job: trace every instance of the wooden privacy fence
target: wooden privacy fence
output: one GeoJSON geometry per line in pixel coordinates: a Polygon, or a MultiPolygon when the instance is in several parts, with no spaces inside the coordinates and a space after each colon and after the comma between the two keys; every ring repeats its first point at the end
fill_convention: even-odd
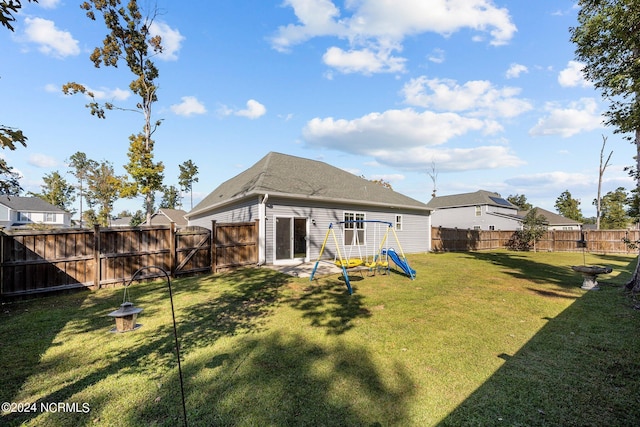
{"type": "MultiPolygon", "coordinates": [[[[257,263],[257,223],[219,224],[213,222],[213,231],[200,227],[192,227],[176,230],[174,226],[128,227],[119,228],[69,229],[50,231],[13,231],[0,233],[0,297],[6,297],[84,287],[94,288],[127,282],[140,267],[157,266],[168,272],[173,276],[212,271],[257,263]],[[212,235],[216,236],[212,246],[212,235]]],[[[143,278],[161,277],[163,272],[152,269],[143,278]]]]}
{"type": "MultiPolygon", "coordinates": [[[[640,231],[636,230],[548,230],[536,244],[536,250],[541,251],[564,252],[578,252],[583,250],[579,243],[583,238],[586,243],[586,251],[596,253],[629,253],[634,252],[624,241],[628,240],[634,242],[640,240],[640,231]]],[[[509,242],[514,238],[514,231],[504,231],[457,229],[433,227],[431,235],[433,251],[474,251],[498,249],[510,249],[509,242]]]]}

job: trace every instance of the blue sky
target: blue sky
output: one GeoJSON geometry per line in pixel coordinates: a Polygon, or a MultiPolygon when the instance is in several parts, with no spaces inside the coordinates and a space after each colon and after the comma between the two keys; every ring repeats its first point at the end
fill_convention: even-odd
{"type": "MultiPolygon", "coordinates": [[[[593,216],[602,136],[608,137],[606,152],[614,151],[603,185],[604,192],[635,185],[622,169],[633,162],[633,145],[603,126],[601,114],[607,107],[594,87],[583,79],[569,39],[569,28],[576,25],[577,8],[570,0],[503,0],[283,0],[193,0],[187,3],[159,0],[154,32],[162,36],[166,51],[154,59],[161,75],[154,117],[164,122],[154,135],[156,159],[165,163],[165,185],[177,184],[179,164],[191,159],[199,168],[199,182],[194,185],[194,204],[224,181],[245,170],[271,150],[322,161],[371,179],[386,179],[398,191],[425,203],[430,199],[433,185],[428,174],[435,165],[438,196],[486,189],[503,195],[522,194],[533,204],[553,211],[556,198],[566,189],[580,200],[584,215],[593,216]]],[[[63,96],[61,86],[71,80],[86,85],[104,100],[129,109],[136,101],[127,87],[132,78],[124,63],[118,68],[95,68],[88,57],[107,33],[102,22],[87,19],[77,1],[40,0],[39,4],[25,4],[15,23],[15,32],[0,31],[2,58],[0,65],[0,123],[22,129],[29,138],[27,148],[0,152],[21,175],[24,191],[39,191],[43,176],[56,170],[67,173],[66,159],[78,150],[94,160],[111,160],[118,174],[124,174],[129,135],[142,129],[142,116],[133,112],[111,111],[104,121],[90,115],[81,96],[63,96]]],[[[117,201],[114,211],[141,209],[142,199],[117,201]]],[[[187,211],[190,207],[188,195],[182,202],[187,211]]],[[[153,1],[140,1],[149,11],[153,1]]]]}

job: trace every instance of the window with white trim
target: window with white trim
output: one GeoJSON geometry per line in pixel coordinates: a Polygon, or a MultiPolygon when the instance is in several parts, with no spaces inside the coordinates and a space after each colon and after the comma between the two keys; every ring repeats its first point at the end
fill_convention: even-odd
{"type": "Polygon", "coordinates": [[[476,206],[475,207],[475,216],[481,216],[482,214],[482,206],[478,206],[480,205],[476,206]]]}
{"type": "Polygon", "coordinates": [[[350,221],[365,221],[365,213],[357,212],[348,212],[344,211],[344,245],[365,245],[365,222],[347,222],[350,221]]]}
{"type": "Polygon", "coordinates": [[[49,213],[45,213],[45,222],[55,222],[56,216],[56,214],[55,213],[51,213],[47,212],[49,213]]]}
{"type": "Polygon", "coordinates": [[[402,215],[395,215],[395,230],[397,231],[401,231],[402,229],[402,215]]]}
{"type": "Polygon", "coordinates": [[[19,222],[29,222],[30,220],[30,213],[26,212],[18,212],[17,215],[18,219],[16,220],[19,222]]]}

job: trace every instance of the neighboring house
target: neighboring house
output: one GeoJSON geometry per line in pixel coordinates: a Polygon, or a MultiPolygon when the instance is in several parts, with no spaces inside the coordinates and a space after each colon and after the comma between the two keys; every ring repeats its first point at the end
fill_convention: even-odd
{"type": "Polygon", "coordinates": [[[69,227],[71,223],[71,214],[37,197],[28,197],[8,196],[2,195],[0,198],[0,226],[8,229],[19,227],[25,227],[36,224],[41,224],[53,227],[69,227]]]}
{"type": "Polygon", "coordinates": [[[119,217],[111,219],[109,223],[110,228],[111,227],[127,227],[131,226],[131,222],[132,218],[131,216],[122,216],[124,217],[119,217]]]}
{"type": "MultiPolygon", "coordinates": [[[[558,214],[538,207],[537,210],[538,215],[541,215],[545,217],[547,224],[547,230],[580,230],[582,224],[581,222],[570,219],[558,214]]],[[[523,218],[526,216],[529,211],[519,211],[519,215],[523,218]]]]}
{"type": "MultiPolygon", "coordinates": [[[[187,221],[185,217],[187,212],[183,210],[176,209],[160,208],[156,213],[152,214],[151,219],[151,225],[168,225],[175,222],[177,228],[182,228],[187,226],[187,221]]],[[[146,221],[140,225],[147,225],[146,221]]]]}
{"type": "MultiPolygon", "coordinates": [[[[359,237],[356,245],[343,245],[348,253],[373,256],[382,233],[388,230],[377,223],[350,223],[346,228],[338,224],[346,219],[386,221],[392,223],[405,254],[429,251],[431,243],[430,209],[423,203],[377,184],[325,163],[278,153],[270,152],[250,168],[223,183],[186,214],[189,224],[211,229],[213,220],[225,223],[259,221],[259,263],[278,264],[315,260],[318,256],[330,224],[336,224],[334,231],[342,250],[343,240],[353,244],[354,229],[359,237]]],[[[335,254],[335,244],[331,238],[325,249],[325,254],[335,254]]],[[[395,239],[390,235],[389,247],[395,246],[395,239]]]]}
{"type": "Polygon", "coordinates": [[[522,218],[518,214],[518,208],[497,193],[482,190],[476,192],[434,197],[426,205],[433,210],[431,217],[432,225],[436,227],[483,230],[517,230],[522,228],[521,223],[522,218]]]}

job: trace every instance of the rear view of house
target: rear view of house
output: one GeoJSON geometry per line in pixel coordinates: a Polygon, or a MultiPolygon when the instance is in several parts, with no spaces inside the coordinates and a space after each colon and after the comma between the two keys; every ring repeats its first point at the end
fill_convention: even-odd
{"type": "MultiPolygon", "coordinates": [[[[329,225],[348,220],[375,220],[391,222],[406,253],[424,252],[430,250],[430,209],[423,203],[323,162],[278,153],[270,152],[250,168],[222,184],[207,196],[185,216],[191,225],[211,228],[212,221],[224,223],[248,222],[258,220],[259,236],[259,263],[280,264],[313,260],[317,258],[329,225]]],[[[337,229],[341,240],[354,251],[371,251],[381,231],[376,223],[352,223],[337,229]],[[353,239],[354,234],[358,236],[357,240],[353,239]]]]}

